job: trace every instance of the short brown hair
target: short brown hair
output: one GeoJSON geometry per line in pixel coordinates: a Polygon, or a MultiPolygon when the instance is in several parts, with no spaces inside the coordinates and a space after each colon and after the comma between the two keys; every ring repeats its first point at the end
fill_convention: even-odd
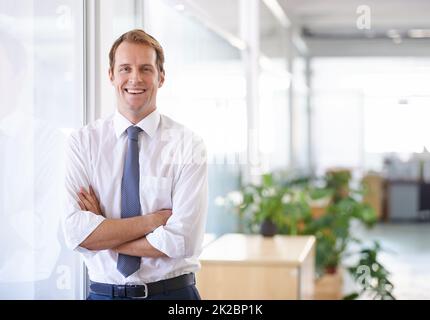
{"type": "Polygon", "coordinates": [[[164,67],[164,53],[163,49],[157,40],[153,37],[144,31],[140,29],[135,29],[125,33],[118,38],[114,43],[109,53],[109,60],[110,70],[113,72],[115,61],[115,54],[117,49],[122,42],[126,42],[143,44],[151,47],[155,49],[156,55],[156,61],[157,67],[159,72],[165,74],[164,67]]]}

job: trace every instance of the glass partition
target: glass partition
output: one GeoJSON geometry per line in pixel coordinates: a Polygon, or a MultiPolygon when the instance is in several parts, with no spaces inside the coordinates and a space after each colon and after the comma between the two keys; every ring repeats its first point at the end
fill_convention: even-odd
{"type": "Polygon", "coordinates": [[[0,4],[0,97],[0,192],[0,299],[73,299],[82,297],[82,266],[77,256],[65,247],[59,221],[62,209],[64,167],[63,148],[67,137],[71,130],[83,125],[83,1],[69,0],[49,0],[43,1],[21,0],[2,0],[0,4]]]}
{"type": "Polygon", "coordinates": [[[226,195],[230,191],[238,187],[240,176],[240,165],[246,163],[247,136],[246,131],[246,90],[244,74],[240,51],[231,45],[215,32],[204,25],[195,17],[195,13],[170,5],[168,1],[147,1],[150,17],[157,17],[145,22],[145,29],[159,40],[165,51],[166,61],[165,65],[166,79],[163,88],[159,91],[158,106],[160,111],[175,120],[184,124],[203,138],[208,149],[209,175],[209,211],[206,232],[219,234],[236,230],[236,218],[222,207],[216,205],[215,200],[226,195]]]}
{"type": "Polygon", "coordinates": [[[260,54],[259,97],[259,139],[259,143],[262,160],[262,171],[279,170],[286,170],[289,164],[290,152],[290,113],[288,100],[289,88],[291,83],[291,79],[287,63],[287,30],[280,23],[263,1],[260,1],[259,8],[259,16],[260,28],[259,32],[260,54]]]}

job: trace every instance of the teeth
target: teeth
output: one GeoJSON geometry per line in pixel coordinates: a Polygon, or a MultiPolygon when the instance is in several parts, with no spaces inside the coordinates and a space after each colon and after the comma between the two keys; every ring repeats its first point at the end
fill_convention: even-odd
{"type": "Polygon", "coordinates": [[[137,90],[129,89],[125,89],[126,91],[127,92],[131,94],[140,94],[145,92],[145,90],[137,90]]]}

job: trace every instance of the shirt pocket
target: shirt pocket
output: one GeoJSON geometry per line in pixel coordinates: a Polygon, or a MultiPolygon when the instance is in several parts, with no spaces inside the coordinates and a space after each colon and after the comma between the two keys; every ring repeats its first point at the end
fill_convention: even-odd
{"type": "Polygon", "coordinates": [[[140,176],[140,198],[142,210],[143,213],[149,213],[163,209],[172,209],[172,178],[168,177],[148,176],[140,176]]]}

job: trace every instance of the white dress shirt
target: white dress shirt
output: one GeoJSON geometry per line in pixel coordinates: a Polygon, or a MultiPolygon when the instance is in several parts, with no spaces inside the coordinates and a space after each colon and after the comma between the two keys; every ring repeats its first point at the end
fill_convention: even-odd
{"type": "Polygon", "coordinates": [[[91,251],[79,246],[105,218],[121,219],[121,183],[128,138],[125,130],[133,124],[118,112],[104,119],[100,119],[71,134],[67,151],[66,182],[66,205],[62,222],[67,245],[82,254],[92,281],[114,284],[137,283],[147,283],[165,279],[196,271],[200,268],[198,259],[201,249],[206,221],[208,184],[207,176],[206,150],[203,141],[189,130],[156,110],[137,124],[143,131],[139,135],[140,199],[142,215],[165,209],[172,209],[172,214],[165,226],[160,226],[145,237],[151,245],[168,256],[159,258],[142,257],[140,269],[126,279],[117,269],[117,253],[112,250],[91,251]],[[80,209],[77,200],[77,193],[81,187],[88,188],[89,184],[93,187],[105,217],[80,209]]]}

